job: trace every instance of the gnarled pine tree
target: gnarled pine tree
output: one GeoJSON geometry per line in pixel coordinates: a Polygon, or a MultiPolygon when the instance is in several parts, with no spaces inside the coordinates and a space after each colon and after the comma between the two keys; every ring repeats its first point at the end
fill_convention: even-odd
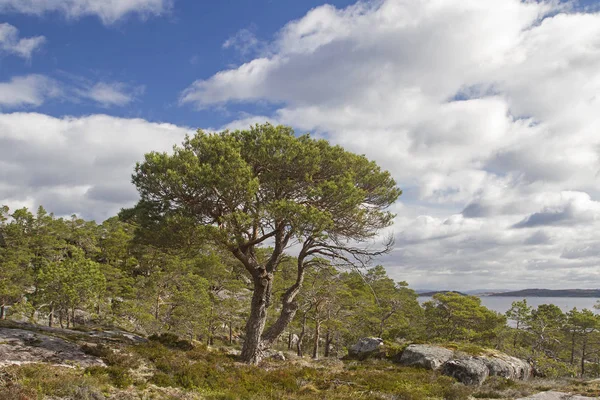
{"type": "Polygon", "coordinates": [[[293,318],[297,309],[295,299],[302,285],[306,270],[324,258],[350,263],[360,262],[390,249],[391,240],[378,250],[368,249],[378,232],[392,223],[393,214],[386,210],[401,194],[390,174],[363,156],[348,152],[323,140],[312,139],[309,135],[295,136],[291,128],[264,124],[239,131],[208,134],[200,131],[192,137],[186,138],[181,147],[175,147],[172,154],[155,152],[146,154],[145,160],[137,165],[132,179],[142,197],[135,208],[143,215],[140,219],[149,230],[163,220],[185,221],[204,229],[207,238],[233,254],[250,274],[253,284],[250,316],[247,321],[242,357],[245,362],[257,364],[265,350],[278,338],[293,318]],[[265,328],[275,274],[286,249],[294,244],[298,250],[295,282],[284,292],[279,316],[269,328],[265,328]],[[268,257],[258,257],[257,250],[260,245],[270,245],[268,257]]]}

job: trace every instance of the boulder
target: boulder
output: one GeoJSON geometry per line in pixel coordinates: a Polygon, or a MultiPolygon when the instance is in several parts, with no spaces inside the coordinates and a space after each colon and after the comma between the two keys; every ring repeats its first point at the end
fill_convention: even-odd
{"type": "Polygon", "coordinates": [[[481,357],[481,358],[489,370],[489,376],[498,376],[514,380],[526,380],[533,376],[533,367],[526,361],[500,353],[491,356],[481,357]]]}
{"type": "Polygon", "coordinates": [[[286,358],[282,351],[273,351],[269,356],[269,358],[273,360],[284,361],[286,360],[286,358]]]}
{"type": "Polygon", "coordinates": [[[383,339],[379,338],[370,337],[368,338],[363,338],[359,339],[357,343],[350,348],[348,352],[349,357],[355,358],[362,359],[381,353],[383,346],[383,339]]]}
{"type": "Polygon", "coordinates": [[[415,366],[433,370],[439,369],[442,365],[453,357],[454,353],[453,351],[442,347],[429,345],[417,344],[413,344],[406,347],[402,353],[400,359],[398,360],[400,364],[407,366],[415,366]]]}
{"type": "Polygon", "coordinates": [[[584,400],[597,399],[597,397],[590,397],[568,394],[570,393],[565,393],[553,391],[546,391],[548,392],[543,392],[527,397],[516,399],[519,400],[584,400]]]}
{"type": "Polygon", "coordinates": [[[442,374],[453,377],[460,382],[466,385],[481,385],[489,375],[489,370],[485,363],[481,358],[475,357],[469,357],[467,358],[450,360],[443,364],[442,369],[442,374]]]}

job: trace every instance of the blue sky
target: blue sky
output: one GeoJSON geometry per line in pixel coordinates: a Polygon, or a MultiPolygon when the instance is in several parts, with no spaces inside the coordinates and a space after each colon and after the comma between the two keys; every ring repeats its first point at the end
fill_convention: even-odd
{"type": "MultiPolygon", "coordinates": [[[[107,26],[95,14],[77,19],[69,19],[57,12],[41,16],[10,13],[2,14],[2,21],[19,28],[22,37],[44,35],[47,41],[29,62],[15,57],[0,57],[0,80],[7,80],[16,75],[29,74],[43,74],[66,82],[89,81],[123,82],[133,86],[144,86],[144,92],[127,107],[102,107],[89,101],[76,102],[59,99],[42,104],[36,111],[56,116],[69,115],[83,115],[101,112],[124,117],[139,117],[152,121],[165,121],[192,127],[219,127],[233,119],[238,112],[253,111],[253,106],[230,107],[226,110],[198,110],[190,106],[178,106],[179,93],[197,79],[207,78],[224,68],[244,62],[248,57],[231,48],[223,48],[224,43],[242,29],[250,29],[259,39],[268,40],[289,21],[303,16],[311,9],[324,3],[316,0],[261,0],[205,1],[179,0],[162,17],[139,18],[135,13],[107,26]]],[[[328,2],[338,7],[345,7],[353,2],[345,0],[328,2]]],[[[268,112],[268,106],[262,105],[258,110],[268,112]]]]}
{"type": "Polygon", "coordinates": [[[600,287],[600,114],[600,9],[598,1],[444,0],[372,0],[356,1],[273,0],[201,1],[183,0],[0,0],[0,203],[12,208],[44,206],[61,217],[75,214],[102,222],[139,198],[129,180],[136,161],[151,150],[168,151],[196,128],[232,129],[267,120],[320,136],[372,159],[391,172],[404,193],[392,209],[397,215],[391,230],[397,240],[394,251],[380,260],[394,278],[408,281],[414,287],[445,288],[600,287]]]}

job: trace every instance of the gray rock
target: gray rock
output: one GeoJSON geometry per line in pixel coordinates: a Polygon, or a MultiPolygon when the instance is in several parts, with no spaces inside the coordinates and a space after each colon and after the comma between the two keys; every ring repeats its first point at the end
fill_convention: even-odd
{"type": "Polygon", "coordinates": [[[559,392],[553,391],[548,391],[546,392],[542,392],[528,397],[516,399],[519,400],[583,400],[598,399],[598,397],[588,397],[559,392]]]}
{"type": "Polygon", "coordinates": [[[19,329],[0,328],[0,367],[8,365],[19,365],[31,363],[48,363],[58,365],[73,366],[78,365],[82,367],[97,366],[105,366],[104,362],[100,359],[84,353],[80,346],[57,337],[47,335],[19,329]]]}
{"type": "Polygon", "coordinates": [[[269,356],[269,358],[273,360],[284,361],[286,360],[286,358],[282,351],[273,351],[269,356]]]}
{"type": "Polygon", "coordinates": [[[291,345],[296,345],[298,343],[299,339],[298,335],[294,334],[292,334],[291,339],[291,345]]]}
{"type": "Polygon", "coordinates": [[[490,376],[498,376],[514,380],[526,380],[533,376],[533,368],[527,361],[512,357],[502,353],[498,353],[493,356],[480,357],[488,368],[490,376]]]}
{"type": "Polygon", "coordinates": [[[442,367],[442,374],[453,377],[465,385],[481,385],[489,375],[489,370],[485,363],[481,358],[475,357],[469,357],[469,358],[450,360],[445,363],[442,367]]]}
{"type": "Polygon", "coordinates": [[[439,369],[442,365],[453,357],[454,353],[452,350],[437,346],[417,344],[406,346],[399,360],[399,363],[406,366],[415,366],[433,370],[439,369]]]}
{"type": "Polygon", "coordinates": [[[370,337],[368,338],[363,338],[359,339],[357,343],[349,349],[349,356],[358,358],[363,359],[380,352],[383,347],[383,339],[379,338],[370,337]]]}

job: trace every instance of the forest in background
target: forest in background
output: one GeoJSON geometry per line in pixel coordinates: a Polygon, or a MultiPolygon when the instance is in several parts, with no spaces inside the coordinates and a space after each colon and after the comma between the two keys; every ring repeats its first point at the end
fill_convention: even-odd
{"type": "MultiPolygon", "coordinates": [[[[35,214],[24,208],[12,211],[3,206],[0,215],[0,314],[2,318],[65,327],[117,327],[145,335],[169,333],[211,345],[229,345],[239,348],[243,339],[244,325],[248,314],[252,285],[240,263],[228,254],[207,244],[201,248],[180,246],[176,248],[151,245],[135,238],[136,225],[114,216],[101,224],[77,218],[58,218],[40,207],[35,214]]],[[[299,299],[299,309],[295,319],[276,344],[278,349],[292,349],[300,355],[315,358],[342,357],[359,338],[373,336],[383,338],[390,349],[399,348],[406,344],[423,342],[452,344],[468,350],[483,347],[495,348],[534,362],[539,372],[549,376],[598,376],[600,372],[600,318],[590,310],[573,310],[565,314],[555,305],[542,305],[533,310],[525,301],[516,301],[505,316],[483,307],[478,298],[454,293],[439,294],[421,306],[414,291],[404,282],[394,282],[381,266],[363,270],[338,268],[331,265],[323,265],[310,271],[299,299]]],[[[295,258],[289,256],[280,266],[280,283],[275,287],[272,307],[276,310],[283,290],[294,277],[295,258]]]]}
{"type": "Polygon", "coordinates": [[[271,348],[294,350],[299,356],[342,357],[360,337],[380,337],[392,352],[410,343],[440,343],[469,349],[489,347],[532,361],[539,374],[549,376],[598,375],[600,371],[600,317],[591,311],[574,309],[565,314],[557,306],[546,304],[533,309],[524,301],[515,302],[505,316],[483,307],[479,298],[455,293],[439,293],[421,306],[409,284],[392,280],[382,266],[373,266],[379,256],[393,249],[393,235],[378,246],[382,231],[391,226],[395,215],[388,210],[402,193],[389,173],[374,162],[309,135],[296,136],[291,128],[265,123],[246,130],[208,134],[201,130],[168,153],[150,152],[136,166],[131,179],[141,196],[138,204],[99,224],[76,217],[58,218],[40,206],[37,210],[0,208],[0,318],[71,328],[80,326],[117,327],[147,336],[168,334],[208,344],[241,345],[240,360],[257,365],[271,348]]]}

